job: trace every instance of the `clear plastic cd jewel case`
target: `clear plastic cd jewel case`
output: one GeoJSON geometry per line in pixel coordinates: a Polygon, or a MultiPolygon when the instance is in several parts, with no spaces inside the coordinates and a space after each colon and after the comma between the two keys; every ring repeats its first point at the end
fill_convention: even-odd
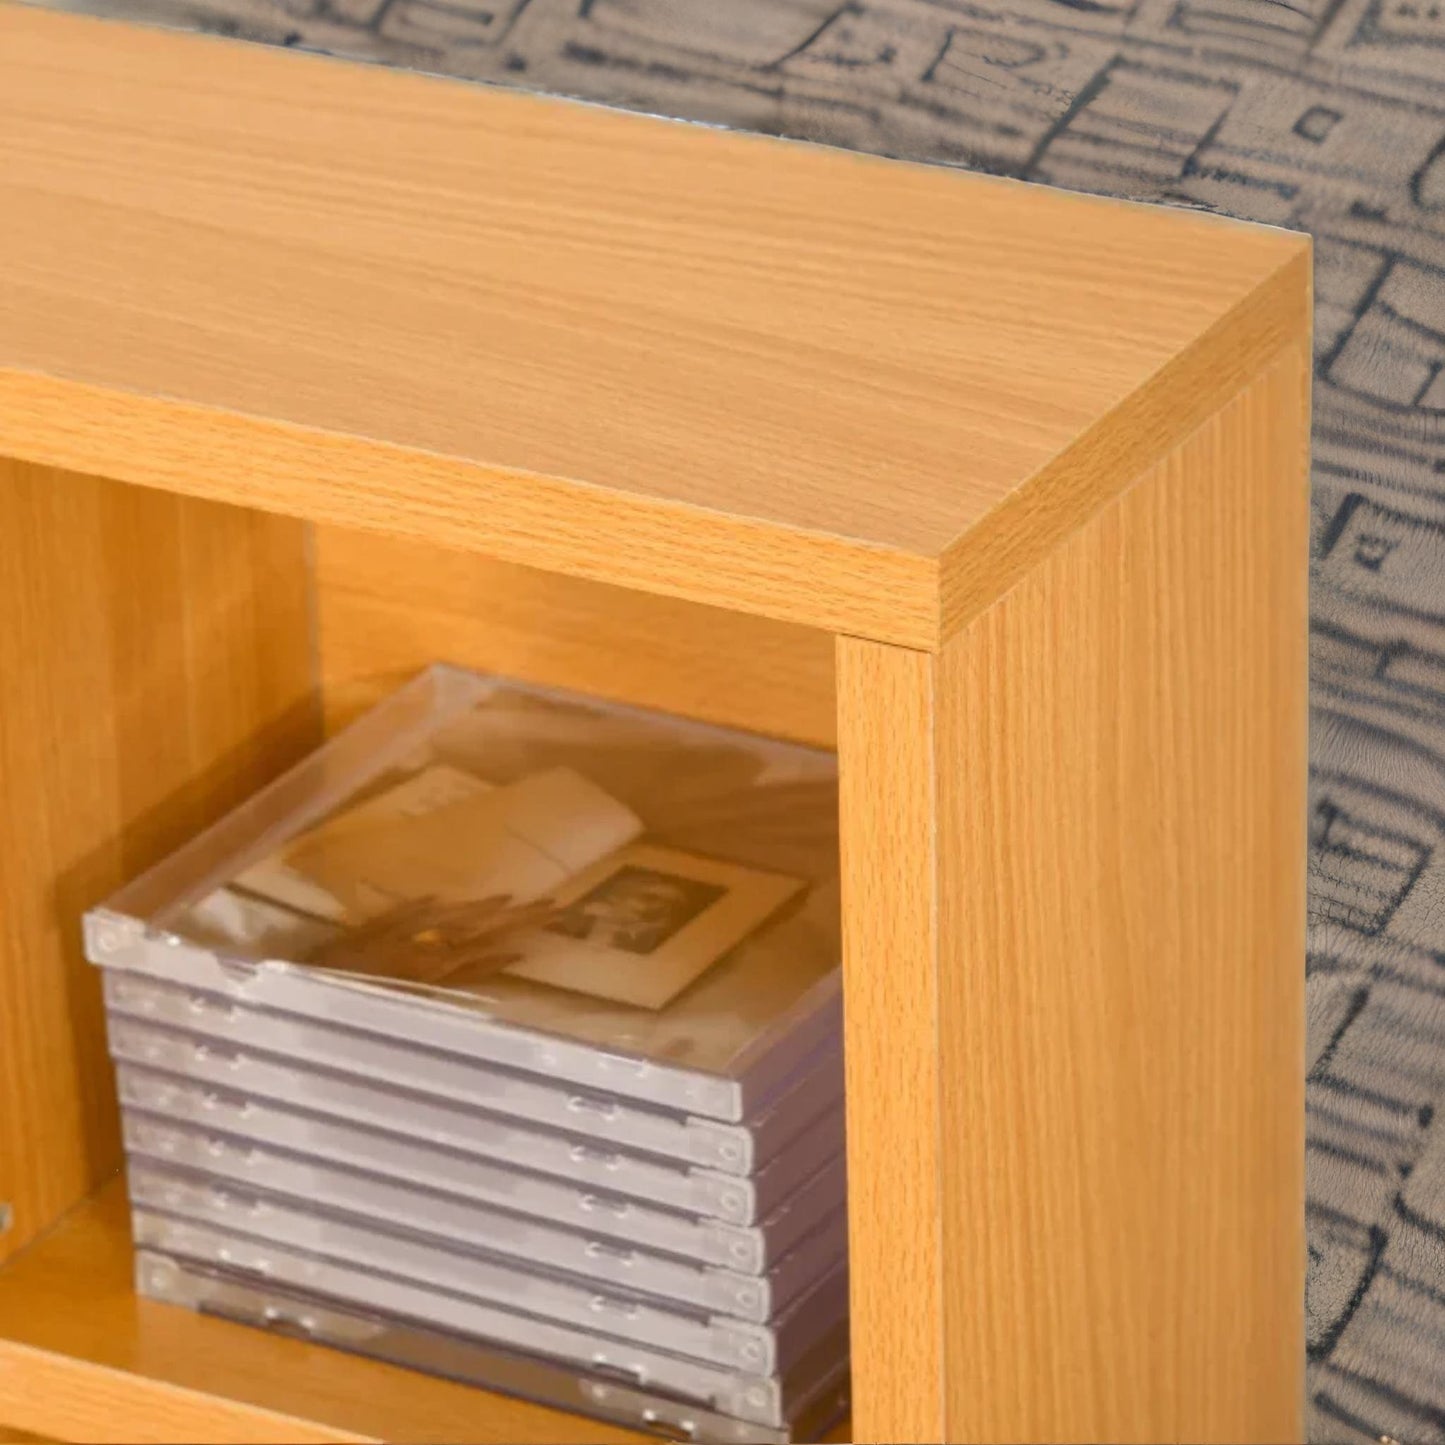
{"type": "Polygon", "coordinates": [[[843,1202],[845,1195],[845,1163],[841,1153],[801,1180],[785,1201],[756,1225],[746,1226],[651,1205],[639,1199],[540,1174],[533,1171],[203,1086],[185,1079],[120,1064],[116,1079],[128,1131],[143,1123],[187,1127],[204,1140],[202,1158],[166,1156],[204,1168],[248,1169],[255,1150],[275,1151],[417,1186],[441,1195],[531,1215],[596,1236],[746,1273],[767,1272],[843,1202]]]}
{"type": "MultiPolygon", "coordinates": [[[[232,999],[122,971],[106,971],[104,988],[116,1056],[191,1074],[190,1060],[208,1050],[214,1071],[223,1057],[227,1081],[238,1090],[275,1094],[264,1082],[269,1066],[299,1062],[336,1073],[360,1072],[369,1079],[511,1118],[731,1174],[746,1175],[756,1172],[820,1116],[837,1115],[842,1095],[841,1051],[834,1046],[801,1066],[795,1081],[766,1112],[745,1124],[728,1124],[619,1100],[492,1065],[313,1020],[249,1007],[232,999]],[[162,1025],[170,1034],[141,1028],[143,1024],[162,1025]],[[148,1038],[150,1054],[136,1043],[148,1038]]],[[[294,1080],[282,1084],[282,1097],[305,1101],[294,1080]]]]}
{"type": "Polygon", "coordinates": [[[135,1114],[124,1121],[132,1202],[270,1236],[280,1211],[297,1203],[350,1220],[390,1226],[438,1242],[528,1265],[543,1260],[552,1269],[606,1286],[762,1324],[784,1311],[846,1258],[846,1221],[843,1209],[836,1209],[763,1275],[749,1275],[603,1239],[531,1218],[267,1149],[222,1145],[196,1132],[135,1114]]]}
{"type": "Polygon", "coordinates": [[[836,758],[825,752],[436,666],[86,918],[87,953],[98,965],[176,983],[278,1015],[299,1016],[542,1077],[558,1084],[731,1124],[757,1118],[840,1039],[836,758]]]}
{"type": "Polygon", "coordinates": [[[108,1031],[120,1095],[141,1292],[687,1438],[787,1440],[804,1412],[836,1409],[846,1368],[848,1285],[840,988],[836,759],[820,751],[436,666],[86,918],[86,952],[104,973],[108,1031]]]}
{"type": "Polygon", "coordinates": [[[845,1147],[841,1106],[805,1128],[788,1149],[750,1177],[736,1177],[601,1145],[579,1136],[513,1123],[500,1117],[365,1083],[360,1078],[289,1066],[190,1041],[185,1038],[113,1015],[108,1018],[112,1055],[120,1066],[135,1064],[229,1092],[255,1115],[273,1101],[297,1113],[290,1130],[296,1135],[315,1120],[338,1119],[545,1174],[682,1211],[745,1225],[754,1223],[784,1201],[797,1185],[845,1147]]]}
{"type": "MultiPolygon", "coordinates": [[[[569,1323],[271,1242],[257,1240],[204,1225],[138,1210],[132,1219],[137,1249],[224,1269],[286,1289],[569,1362],[584,1369],[605,1372],[662,1390],[682,1390],[684,1381],[711,1381],[710,1385],[693,1384],[686,1392],[729,1412],[719,1397],[729,1393],[745,1396],[752,1386],[778,1386],[779,1376],[770,1365],[757,1370],[731,1361],[708,1360],[622,1337],[614,1331],[622,1317],[604,1304],[591,1324],[569,1323]]],[[[782,1374],[806,1360],[821,1341],[835,1334],[845,1317],[841,1302],[837,1311],[808,1311],[811,1334],[801,1332],[778,1368],[782,1374]]],[[[781,1426],[787,1419],[776,1389],[752,1417],[762,1424],[781,1426]]]]}
{"type": "Polygon", "coordinates": [[[141,1166],[132,1169],[129,1178],[136,1242],[169,1252],[269,1272],[269,1250],[292,1250],[313,1257],[319,1265],[350,1268],[440,1290],[465,1302],[513,1310],[752,1373],[771,1374],[799,1359],[820,1333],[846,1313],[847,1271],[841,1259],[772,1322],[753,1322],[576,1278],[553,1268],[532,1265],[378,1225],[242,1188],[222,1192],[203,1183],[141,1166]]]}
{"type": "Polygon", "coordinates": [[[462,1382],[607,1419],[661,1436],[706,1445],[786,1445],[789,1441],[818,1439],[847,1412],[846,1325],[820,1340],[808,1359],[779,1379],[761,1379],[661,1357],[645,1381],[602,1369],[580,1370],[574,1362],[533,1355],[428,1326],[398,1320],[220,1268],[141,1249],[136,1262],[136,1287],[142,1295],[220,1317],[452,1378],[462,1382]]]}

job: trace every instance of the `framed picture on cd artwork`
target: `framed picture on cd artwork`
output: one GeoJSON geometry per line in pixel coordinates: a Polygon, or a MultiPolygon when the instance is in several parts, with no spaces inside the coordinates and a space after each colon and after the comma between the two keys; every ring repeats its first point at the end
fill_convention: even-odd
{"type": "Polygon", "coordinates": [[[638,843],[618,850],[571,879],[554,899],[559,914],[519,944],[526,957],[505,971],[514,976],[643,1008],[660,1009],[717,961],[746,939],[803,890],[802,880],[662,846],[638,843]]]}

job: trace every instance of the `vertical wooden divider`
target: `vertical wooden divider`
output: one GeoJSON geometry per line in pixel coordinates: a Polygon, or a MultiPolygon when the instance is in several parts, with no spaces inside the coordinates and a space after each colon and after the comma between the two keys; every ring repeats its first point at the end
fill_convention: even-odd
{"type": "Polygon", "coordinates": [[[0,1261],[24,1246],[120,1165],[116,1118],[97,976],[80,956],[80,913],[251,792],[315,742],[319,731],[304,523],[0,459],[0,935],[0,1204],[9,1205],[9,1228],[0,1233],[0,1261]]]}

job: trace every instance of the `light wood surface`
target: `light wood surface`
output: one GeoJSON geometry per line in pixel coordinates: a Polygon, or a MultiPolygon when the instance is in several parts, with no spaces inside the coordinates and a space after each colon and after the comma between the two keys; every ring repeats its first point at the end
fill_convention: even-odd
{"type": "Polygon", "coordinates": [[[933,658],[846,638],[839,644],[850,1148],[866,1167],[851,1189],[856,1439],[1293,1441],[1300,1438],[1303,1385],[1303,984],[1308,350],[1299,344],[933,658]]]}
{"type": "Polygon", "coordinates": [[[118,1179],[0,1273],[0,1416],[23,1428],[63,1440],[106,1442],[273,1442],[390,1440],[480,1442],[621,1442],[641,1438],[629,1432],[363,1359],[135,1297],[131,1284],[131,1253],[123,1183],[118,1179]]]}
{"type": "Polygon", "coordinates": [[[939,1070],[945,1058],[938,1033],[937,832],[934,657],[928,654],[840,639],[838,649],[841,854],[844,885],[845,1049],[855,1432],[859,1440],[938,1441],[949,1439],[944,1408],[943,1258],[938,1199],[941,1140],[939,1070]]]}
{"type": "Polygon", "coordinates": [[[1232,314],[1215,325],[1204,341],[1171,359],[1145,386],[1133,393],[983,517],[973,529],[949,546],[941,560],[941,638],[948,639],[1008,590],[1105,504],[1162,456],[1170,452],[1251,381],[1269,358],[1312,326],[1312,241],[1297,235],[1293,259],[1274,276],[1272,285],[1256,292],[1232,314]]]}
{"type": "Polygon", "coordinates": [[[1128,204],[282,52],[5,5],[0,7],[0,271],[0,451],[147,484],[481,550],[508,561],[927,648],[1006,586],[1299,330],[1301,237],[1196,214],[1128,204]],[[1007,504],[1006,544],[982,523],[1007,504]]]}
{"type": "Polygon", "coordinates": [[[836,728],[833,638],[824,632],[516,566],[468,553],[341,528],[319,527],[314,535],[319,621],[319,662],[328,726],[340,725],[377,702],[423,666],[442,660],[717,723],[832,747],[836,728]]]}
{"type": "Polygon", "coordinates": [[[0,1259],[20,1248],[118,1166],[117,1128],[97,977],[80,956],[80,918],[83,911],[251,792],[316,739],[319,716],[312,697],[309,601],[300,525],[286,520],[0,460],[0,767],[4,819],[0,843],[0,1201],[13,1207],[13,1227],[0,1235],[0,1259]]]}

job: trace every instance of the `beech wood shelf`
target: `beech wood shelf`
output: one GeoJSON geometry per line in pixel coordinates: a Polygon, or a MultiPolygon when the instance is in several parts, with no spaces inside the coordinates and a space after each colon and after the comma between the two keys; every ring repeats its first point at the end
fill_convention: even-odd
{"type": "Polygon", "coordinates": [[[448,660],[839,748],[856,1438],[864,1441],[1297,1440],[1303,1371],[1303,958],[1309,245],[1293,234],[292,53],[0,3],[0,1200],[0,1422],[58,1440],[623,1440],[621,1431],[135,1299],[98,982],[79,956],[79,914],[429,661],[448,660]]]}

